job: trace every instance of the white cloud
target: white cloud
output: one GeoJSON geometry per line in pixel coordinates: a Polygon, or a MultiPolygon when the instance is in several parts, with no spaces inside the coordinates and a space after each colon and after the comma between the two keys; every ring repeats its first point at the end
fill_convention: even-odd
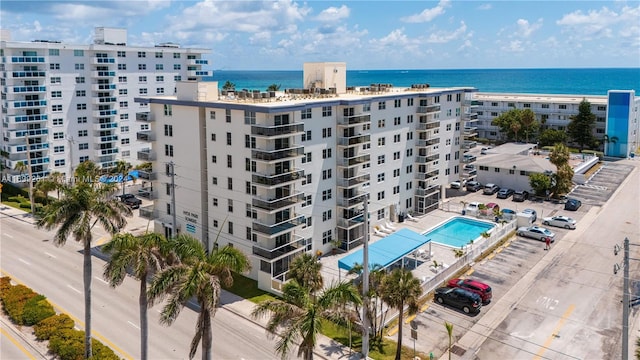
{"type": "Polygon", "coordinates": [[[568,33],[572,33],[583,40],[591,40],[599,38],[608,38],[612,36],[612,27],[616,27],[623,28],[629,26],[636,26],[640,17],[640,6],[634,8],[626,6],[618,13],[604,6],[599,10],[590,10],[585,13],[581,9],[565,15],[555,23],[562,27],[564,32],[568,33]]]}
{"type": "Polygon", "coordinates": [[[411,23],[420,23],[429,22],[441,15],[445,13],[445,8],[451,7],[450,0],[441,0],[436,7],[430,8],[425,9],[420,13],[401,18],[400,20],[404,22],[411,23]]]}
{"type": "Polygon", "coordinates": [[[445,31],[440,31],[430,34],[426,41],[429,43],[447,43],[453,40],[459,39],[465,35],[467,28],[466,24],[462,20],[460,23],[460,27],[451,32],[445,31]]]}
{"type": "Polygon", "coordinates": [[[316,16],[316,20],[323,22],[334,22],[343,20],[349,17],[350,13],[350,9],[347,6],[343,5],[338,8],[334,7],[330,7],[323,10],[316,16]]]}
{"type": "Polygon", "coordinates": [[[541,28],[543,24],[543,19],[538,19],[535,23],[531,24],[525,19],[517,19],[517,26],[518,30],[516,35],[527,38],[531,36],[534,32],[541,28]]]}
{"type": "Polygon", "coordinates": [[[480,4],[482,5],[478,6],[478,10],[488,10],[492,9],[492,4],[488,3],[484,3],[486,4],[480,4]]]}
{"type": "Polygon", "coordinates": [[[523,42],[520,40],[512,40],[506,45],[501,47],[501,50],[505,52],[519,53],[524,51],[525,50],[523,42]]]}

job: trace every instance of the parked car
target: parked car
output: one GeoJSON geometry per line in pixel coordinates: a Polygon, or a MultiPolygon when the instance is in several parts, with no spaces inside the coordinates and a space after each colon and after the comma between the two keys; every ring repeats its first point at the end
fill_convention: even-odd
{"type": "Polygon", "coordinates": [[[516,190],[518,191],[514,191],[512,199],[512,201],[518,202],[522,202],[528,199],[529,195],[530,194],[526,191],[522,190],[516,190]]]}
{"type": "Polygon", "coordinates": [[[519,236],[537,239],[544,242],[547,237],[551,238],[551,242],[554,242],[556,234],[545,228],[537,226],[532,226],[530,227],[521,227],[517,229],[517,235],[519,236]]]}
{"type": "Polygon", "coordinates": [[[494,212],[495,211],[500,211],[500,208],[498,204],[491,202],[492,203],[488,203],[485,205],[490,214],[494,212]]]}
{"type": "Polygon", "coordinates": [[[488,148],[482,148],[480,152],[481,155],[486,155],[487,153],[488,148]]]}
{"type": "Polygon", "coordinates": [[[492,195],[499,191],[500,189],[498,185],[491,183],[489,183],[484,186],[484,188],[483,193],[486,195],[492,195]]]}
{"type": "Polygon", "coordinates": [[[466,181],[464,180],[456,180],[450,183],[450,188],[455,189],[460,189],[465,185],[466,181]]]}
{"type": "Polygon", "coordinates": [[[468,213],[472,215],[477,215],[480,208],[481,203],[477,202],[471,202],[467,204],[467,205],[464,209],[466,213],[468,213]]]}
{"type": "Polygon", "coordinates": [[[511,196],[513,195],[514,191],[513,189],[503,188],[499,190],[497,194],[497,198],[502,199],[506,199],[511,196]]]}
{"type": "Polygon", "coordinates": [[[446,304],[454,307],[460,309],[467,314],[479,312],[482,306],[482,299],[478,294],[459,288],[441,287],[443,288],[436,288],[434,297],[435,301],[441,304],[446,304]]]}
{"type": "Polygon", "coordinates": [[[471,164],[467,164],[465,165],[464,166],[464,170],[471,171],[475,170],[475,165],[471,164]]]}
{"type": "Polygon", "coordinates": [[[475,192],[481,189],[482,187],[482,186],[479,182],[475,181],[468,181],[466,185],[466,190],[471,192],[475,192]]]}
{"type": "Polygon", "coordinates": [[[489,285],[479,281],[472,279],[465,279],[456,278],[448,280],[447,286],[453,288],[461,288],[470,292],[472,292],[480,296],[484,305],[490,302],[492,298],[492,290],[489,285]]]}
{"type": "Polygon", "coordinates": [[[529,214],[531,214],[533,217],[533,221],[534,223],[537,219],[537,213],[534,209],[530,209],[529,208],[522,210],[522,213],[529,214]]]}
{"type": "Polygon", "coordinates": [[[581,206],[581,201],[577,199],[572,198],[568,198],[570,199],[567,199],[565,204],[564,206],[564,210],[573,211],[577,211],[581,206]]]}
{"type": "Polygon", "coordinates": [[[564,216],[554,216],[552,217],[545,217],[543,220],[543,224],[547,226],[552,226],[559,227],[567,229],[575,229],[576,227],[576,220],[572,218],[564,216]]]}
{"type": "Polygon", "coordinates": [[[120,195],[118,196],[121,202],[125,203],[127,205],[131,208],[134,209],[138,209],[142,203],[142,201],[132,194],[123,194],[125,195],[120,195]]]}

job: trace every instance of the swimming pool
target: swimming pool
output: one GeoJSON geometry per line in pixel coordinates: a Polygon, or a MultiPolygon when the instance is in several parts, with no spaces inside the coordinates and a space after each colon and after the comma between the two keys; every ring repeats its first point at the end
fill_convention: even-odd
{"type": "Polygon", "coordinates": [[[461,217],[455,217],[442,224],[424,233],[423,235],[431,239],[431,241],[445,245],[458,248],[468,244],[470,240],[476,241],[481,235],[482,233],[495,227],[495,225],[487,222],[474,220],[461,217]]]}

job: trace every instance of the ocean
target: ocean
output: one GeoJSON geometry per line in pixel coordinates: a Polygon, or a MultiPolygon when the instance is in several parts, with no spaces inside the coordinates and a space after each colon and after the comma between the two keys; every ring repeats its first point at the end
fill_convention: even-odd
{"type": "MultiPolygon", "coordinates": [[[[481,92],[590,95],[605,95],[609,89],[624,90],[634,89],[640,97],[640,68],[583,68],[579,69],[479,69],[457,70],[347,70],[347,86],[367,86],[374,83],[385,83],[400,87],[427,83],[432,87],[475,87],[481,92]]],[[[234,83],[237,89],[265,90],[272,84],[280,85],[280,89],[291,88],[303,88],[301,71],[238,71],[216,70],[211,77],[206,77],[203,81],[219,81],[219,88],[227,81],[234,83]]]]}

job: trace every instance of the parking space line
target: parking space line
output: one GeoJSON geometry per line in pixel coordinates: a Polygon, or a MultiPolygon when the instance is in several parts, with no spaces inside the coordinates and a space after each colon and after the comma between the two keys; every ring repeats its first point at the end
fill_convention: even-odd
{"type": "Polygon", "coordinates": [[[407,317],[404,322],[406,323],[404,324],[408,324],[409,323],[416,318],[416,315],[411,315],[407,317]]]}
{"type": "Polygon", "coordinates": [[[564,325],[565,322],[571,314],[575,309],[575,304],[571,304],[559,320],[556,326],[546,340],[534,358],[534,360],[540,359],[549,347],[554,339],[557,337],[560,330],[564,325]]]}
{"type": "Polygon", "coordinates": [[[400,327],[396,326],[395,327],[391,329],[388,333],[388,336],[394,336],[399,330],[399,328],[400,327]]]}
{"type": "Polygon", "coordinates": [[[469,269],[465,274],[467,276],[469,276],[476,270],[473,268],[469,269]]]}
{"type": "Polygon", "coordinates": [[[430,304],[426,303],[420,308],[420,312],[424,312],[428,309],[429,305],[430,304]]]}
{"type": "Polygon", "coordinates": [[[491,260],[494,256],[495,258],[495,253],[493,253],[489,255],[486,257],[487,260],[491,260]]]}

